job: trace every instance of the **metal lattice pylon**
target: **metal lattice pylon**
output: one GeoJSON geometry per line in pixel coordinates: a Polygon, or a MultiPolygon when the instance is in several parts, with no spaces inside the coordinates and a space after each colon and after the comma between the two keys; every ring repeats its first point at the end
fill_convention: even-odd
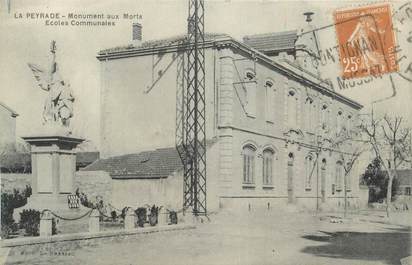
{"type": "Polygon", "coordinates": [[[190,191],[191,190],[190,185],[191,185],[190,181],[185,181],[191,178],[188,176],[187,165],[187,160],[188,154],[186,146],[186,142],[185,138],[186,132],[186,101],[187,92],[186,83],[186,76],[185,53],[179,53],[177,60],[177,77],[176,81],[177,85],[176,98],[176,139],[175,137],[176,144],[176,148],[178,152],[183,165],[184,183],[183,205],[185,210],[192,204],[192,199],[190,191]]]}
{"type": "MultiPolygon", "coordinates": [[[[178,88],[177,95],[177,108],[177,112],[176,137],[176,145],[184,166],[184,188],[183,209],[193,208],[192,209],[194,215],[206,215],[206,143],[205,120],[205,77],[204,54],[204,0],[189,0],[188,33],[186,45],[186,67],[183,71],[185,76],[183,85],[178,88]]],[[[184,57],[182,57],[183,62],[180,67],[185,67],[184,57]]]]}

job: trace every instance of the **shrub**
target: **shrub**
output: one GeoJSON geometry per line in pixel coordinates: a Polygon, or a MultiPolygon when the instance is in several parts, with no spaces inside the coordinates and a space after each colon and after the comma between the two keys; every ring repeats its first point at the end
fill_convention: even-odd
{"type": "MultiPolygon", "coordinates": [[[[41,215],[40,211],[34,210],[35,209],[30,209],[26,210],[26,209],[21,213],[20,214],[20,228],[25,229],[25,231],[26,235],[31,236],[39,236],[40,221],[41,215]]],[[[52,218],[52,235],[58,234],[57,233],[57,229],[56,222],[55,218],[52,218]]]]}
{"type": "Polygon", "coordinates": [[[24,204],[28,203],[27,202],[27,198],[31,196],[32,194],[32,189],[30,185],[26,185],[26,186],[22,194],[23,194],[23,195],[26,199],[24,204]]]}
{"type": "Polygon", "coordinates": [[[2,238],[8,238],[10,233],[12,232],[12,227],[14,223],[13,216],[13,194],[2,193],[1,196],[1,228],[2,238]]]}
{"type": "Polygon", "coordinates": [[[79,188],[77,188],[75,192],[78,197],[79,197],[81,205],[83,205],[85,207],[90,208],[94,208],[92,203],[88,200],[87,195],[82,192],[79,191],[79,188]]]}
{"type": "Polygon", "coordinates": [[[14,222],[13,215],[13,203],[14,195],[12,194],[2,193],[1,196],[1,237],[4,238],[9,238],[10,234],[18,230],[17,224],[14,222]]]}
{"type": "Polygon", "coordinates": [[[123,219],[125,219],[126,214],[129,208],[130,207],[124,207],[122,210],[120,217],[123,219]]]}
{"type": "Polygon", "coordinates": [[[117,221],[116,220],[118,217],[116,211],[111,211],[111,217],[113,221],[117,221]]]}
{"type": "Polygon", "coordinates": [[[140,207],[135,210],[135,213],[137,217],[137,223],[139,227],[144,227],[144,223],[146,222],[147,216],[147,209],[144,207],[140,207]]]}
{"type": "Polygon", "coordinates": [[[7,225],[3,225],[2,223],[1,230],[1,238],[5,239],[9,238],[11,233],[13,232],[12,230],[12,226],[7,225]]]}
{"type": "Polygon", "coordinates": [[[158,222],[158,215],[160,208],[161,207],[155,207],[157,206],[153,205],[150,210],[149,218],[149,222],[151,226],[155,226],[158,222]]]}
{"type": "Polygon", "coordinates": [[[177,212],[175,211],[169,211],[169,214],[170,224],[176,224],[178,223],[177,212]]]}
{"type": "Polygon", "coordinates": [[[20,228],[26,229],[25,230],[26,235],[31,236],[38,236],[39,234],[40,216],[40,212],[36,210],[32,209],[27,209],[29,210],[24,209],[20,214],[20,228]]]}
{"type": "Polygon", "coordinates": [[[52,218],[52,235],[53,235],[57,234],[58,230],[57,232],[56,219],[54,218],[52,218]]]}
{"type": "Polygon", "coordinates": [[[18,228],[13,219],[13,213],[14,209],[24,206],[27,202],[27,198],[32,194],[32,190],[30,186],[26,185],[25,189],[21,192],[18,190],[14,189],[12,193],[2,193],[1,196],[1,234],[2,238],[8,238],[11,233],[15,232],[18,228]]]}
{"type": "Polygon", "coordinates": [[[80,203],[84,206],[88,208],[94,209],[98,209],[101,212],[105,212],[105,208],[106,208],[103,200],[101,196],[96,196],[96,198],[95,202],[89,200],[86,194],[82,192],[81,193],[78,187],[75,192],[76,196],[79,197],[80,201],[80,203]]]}
{"type": "MultiPolygon", "coordinates": [[[[383,202],[386,200],[387,190],[389,179],[389,177],[386,171],[382,170],[382,166],[379,159],[375,158],[367,167],[360,180],[362,184],[366,184],[370,187],[369,194],[369,203],[376,202],[383,202]]],[[[392,184],[392,193],[391,191],[392,196],[391,200],[393,201],[399,189],[399,181],[394,177],[392,184]]]]}

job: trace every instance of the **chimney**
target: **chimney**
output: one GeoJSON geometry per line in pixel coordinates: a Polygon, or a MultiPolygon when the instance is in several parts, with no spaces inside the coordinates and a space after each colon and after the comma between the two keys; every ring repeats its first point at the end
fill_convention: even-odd
{"type": "Polygon", "coordinates": [[[306,12],[302,14],[305,16],[306,16],[306,22],[308,22],[308,25],[312,20],[312,15],[314,15],[314,12],[306,12]]]}
{"type": "Polygon", "coordinates": [[[137,46],[141,44],[142,42],[142,25],[139,23],[133,23],[132,27],[133,29],[132,34],[132,38],[133,44],[137,46]]]}
{"type": "Polygon", "coordinates": [[[318,48],[319,50],[319,44],[316,37],[316,31],[314,31],[315,28],[312,23],[314,12],[308,11],[304,13],[306,23],[308,24],[303,24],[301,28],[298,31],[298,37],[295,43],[296,53],[296,62],[303,68],[313,73],[314,74],[319,75],[318,64],[320,63],[316,57],[319,53],[318,48]]]}

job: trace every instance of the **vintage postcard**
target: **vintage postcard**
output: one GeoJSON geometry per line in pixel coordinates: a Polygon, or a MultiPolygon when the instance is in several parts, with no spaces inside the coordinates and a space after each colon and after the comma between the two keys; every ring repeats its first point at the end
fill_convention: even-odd
{"type": "Polygon", "coordinates": [[[32,264],[223,265],[282,264],[289,265],[354,264],[411,265],[412,184],[412,1],[180,0],[79,0],[63,1],[41,0],[0,0],[0,142],[1,232],[0,264],[32,264]]]}

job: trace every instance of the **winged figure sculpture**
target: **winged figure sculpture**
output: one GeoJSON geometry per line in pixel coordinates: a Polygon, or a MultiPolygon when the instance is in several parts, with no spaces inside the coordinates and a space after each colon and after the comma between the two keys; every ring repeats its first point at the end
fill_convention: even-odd
{"type": "Polygon", "coordinates": [[[43,90],[48,92],[44,105],[43,114],[43,122],[46,124],[56,124],[68,127],[70,123],[70,118],[73,117],[73,103],[75,99],[69,84],[66,83],[61,77],[58,70],[58,66],[55,57],[56,46],[53,40],[51,46],[52,60],[51,65],[49,70],[44,69],[36,64],[28,63],[29,68],[31,69],[39,87],[43,90]]]}

